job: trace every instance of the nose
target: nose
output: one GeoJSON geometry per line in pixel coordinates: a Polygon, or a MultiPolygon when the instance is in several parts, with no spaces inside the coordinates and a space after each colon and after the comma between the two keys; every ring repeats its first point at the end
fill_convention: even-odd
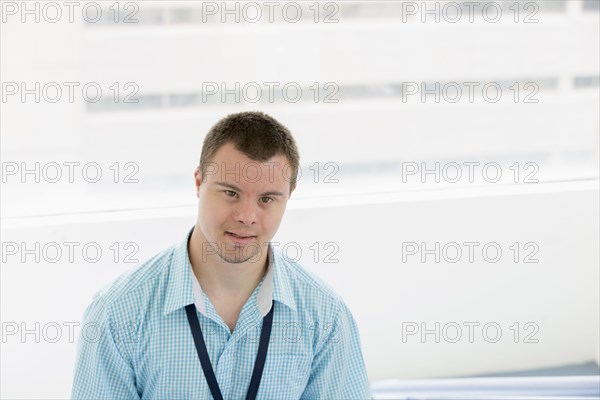
{"type": "Polygon", "coordinates": [[[235,216],[236,221],[243,223],[245,225],[253,225],[256,221],[256,205],[250,200],[245,200],[239,202],[236,208],[234,218],[235,216]]]}

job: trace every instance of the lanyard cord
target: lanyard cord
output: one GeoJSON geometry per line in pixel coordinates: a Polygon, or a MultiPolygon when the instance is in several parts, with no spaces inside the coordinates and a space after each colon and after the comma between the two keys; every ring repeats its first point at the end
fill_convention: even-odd
{"type": "MultiPolygon", "coordinates": [[[[185,307],[187,316],[194,342],[206,380],[208,384],[214,400],[224,400],[221,392],[209,358],[205,342],[203,337],[198,318],[195,305],[191,303],[185,307]]],[[[250,384],[247,395],[246,400],[254,400],[257,394],[265,363],[271,332],[273,317],[274,301],[270,310],[263,320],[260,341],[250,384]]]]}

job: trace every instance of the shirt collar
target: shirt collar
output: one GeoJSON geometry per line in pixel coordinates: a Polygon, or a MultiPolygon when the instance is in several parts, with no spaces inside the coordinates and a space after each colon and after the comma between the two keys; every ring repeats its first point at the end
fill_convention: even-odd
{"type": "MultiPolygon", "coordinates": [[[[204,302],[204,295],[197,279],[193,273],[188,251],[188,242],[194,228],[190,229],[185,239],[175,246],[169,267],[164,311],[164,315],[193,303],[201,313],[206,314],[206,308],[204,302]]],[[[296,311],[296,303],[292,292],[287,268],[283,265],[285,261],[274,249],[271,242],[268,247],[268,265],[266,273],[256,298],[257,306],[261,315],[265,316],[270,309],[273,300],[278,301],[296,311]]]]}

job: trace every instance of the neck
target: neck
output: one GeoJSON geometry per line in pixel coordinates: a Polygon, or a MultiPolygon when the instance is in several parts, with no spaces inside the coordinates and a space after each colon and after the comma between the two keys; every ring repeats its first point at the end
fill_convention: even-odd
{"type": "Polygon", "coordinates": [[[246,300],[255,289],[267,270],[267,256],[268,248],[261,249],[262,257],[258,260],[254,257],[248,261],[240,263],[232,263],[222,260],[219,255],[212,252],[203,254],[203,250],[211,247],[198,233],[198,229],[194,229],[188,243],[188,252],[194,273],[201,285],[202,289],[210,298],[229,301],[236,300],[246,300]]]}

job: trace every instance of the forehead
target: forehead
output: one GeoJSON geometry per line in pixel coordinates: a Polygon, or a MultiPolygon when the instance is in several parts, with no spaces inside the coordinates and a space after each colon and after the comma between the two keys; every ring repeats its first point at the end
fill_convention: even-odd
{"type": "Polygon", "coordinates": [[[264,188],[275,187],[279,188],[288,187],[292,178],[292,169],[285,155],[279,154],[264,162],[253,160],[241,152],[235,149],[234,145],[230,143],[226,143],[217,151],[207,166],[206,172],[208,181],[217,181],[231,183],[242,188],[247,187],[255,187],[264,188]]]}

